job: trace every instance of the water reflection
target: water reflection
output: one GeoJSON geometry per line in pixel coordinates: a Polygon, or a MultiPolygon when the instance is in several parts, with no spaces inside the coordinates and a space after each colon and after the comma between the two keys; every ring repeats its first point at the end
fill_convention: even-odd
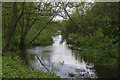
{"type": "MultiPolygon", "coordinates": [[[[65,40],[63,41],[62,42],[62,37],[61,35],[57,35],[59,36],[52,37],[54,42],[52,46],[42,47],[36,47],[28,50],[28,53],[33,54],[37,54],[44,64],[51,72],[55,72],[55,73],[63,78],[68,77],[86,78],[95,78],[97,77],[95,73],[95,70],[93,69],[94,65],[85,63],[83,59],[79,56],[75,55],[68,47],[68,45],[67,45],[65,40]],[[47,51],[43,53],[43,51],[45,51],[46,50],[50,50],[48,51],[47,51]]],[[[36,57],[35,56],[34,60],[31,60],[32,67],[36,69],[45,71],[45,72],[47,71],[40,63],[36,57]]]]}

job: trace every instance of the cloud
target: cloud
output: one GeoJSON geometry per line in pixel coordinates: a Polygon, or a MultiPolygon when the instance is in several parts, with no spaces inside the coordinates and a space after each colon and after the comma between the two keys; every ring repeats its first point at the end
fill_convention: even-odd
{"type": "Polygon", "coordinates": [[[57,16],[52,20],[57,21],[62,21],[63,19],[63,17],[57,16]]]}

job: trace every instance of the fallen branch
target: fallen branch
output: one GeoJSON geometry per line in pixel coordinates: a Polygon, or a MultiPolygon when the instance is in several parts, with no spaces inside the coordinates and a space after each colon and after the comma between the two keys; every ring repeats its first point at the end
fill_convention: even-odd
{"type": "Polygon", "coordinates": [[[41,64],[45,67],[48,72],[50,72],[48,68],[43,64],[39,57],[35,54],[35,55],[38,59],[41,64]]]}

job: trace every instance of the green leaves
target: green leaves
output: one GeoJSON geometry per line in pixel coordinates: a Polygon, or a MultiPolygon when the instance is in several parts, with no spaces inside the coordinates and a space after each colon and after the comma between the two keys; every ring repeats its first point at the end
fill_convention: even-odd
{"type": "Polygon", "coordinates": [[[102,20],[105,22],[106,21],[112,21],[112,19],[110,17],[106,16],[104,16],[102,20]]]}
{"type": "Polygon", "coordinates": [[[102,32],[103,32],[103,29],[102,28],[98,28],[98,30],[95,30],[97,31],[93,34],[97,37],[103,37],[104,36],[102,32]]]}
{"type": "Polygon", "coordinates": [[[2,67],[2,78],[59,78],[59,76],[57,76],[57,75],[53,73],[54,74],[49,74],[49,72],[46,73],[42,71],[36,71],[34,70],[30,71],[28,67],[24,65],[20,60],[19,62],[20,58],[18,57],[16,57],[13,61],[10,57],[10,56],[6,57],[3,57],[2,60],[2,64],[3,62],[2,67]]]}

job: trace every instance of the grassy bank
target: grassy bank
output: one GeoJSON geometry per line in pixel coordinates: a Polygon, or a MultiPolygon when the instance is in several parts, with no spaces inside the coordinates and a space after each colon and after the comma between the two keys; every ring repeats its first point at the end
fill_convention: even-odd
{"type": "Polygon", "coordinates": [[[20,60],[20,57],[17,56],[13,58],[10,57],[12,56],[5,57],[4,55],[2,58],[2,78],[59,78],[59,76],[57,76],[57,75],[53,73],[54,74],[50,74],[49,72],[44,73],[46,72],[41,71],[33,70],[26,66],[23,61],[20,60]]]}

